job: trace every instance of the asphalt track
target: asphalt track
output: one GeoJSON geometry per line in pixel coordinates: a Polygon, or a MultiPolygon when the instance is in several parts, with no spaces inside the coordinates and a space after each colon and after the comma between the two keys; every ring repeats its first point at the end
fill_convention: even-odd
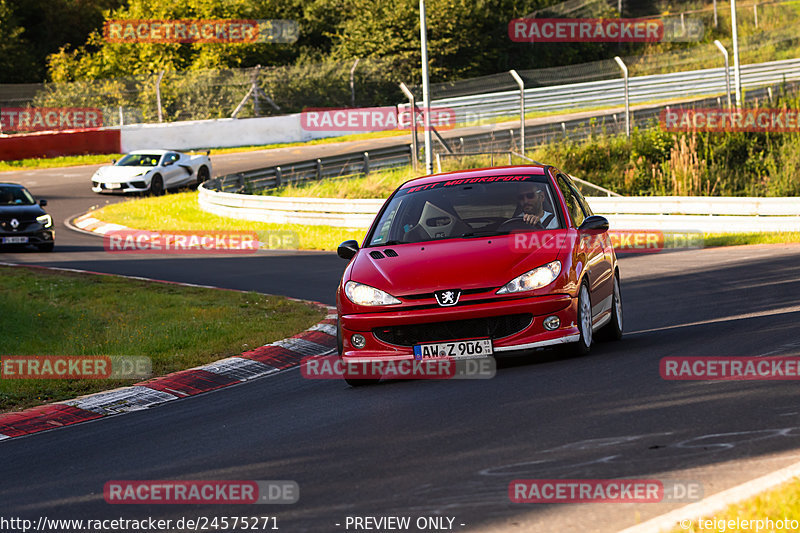
{"type": "MultiPolygon", "coordinates": [[[[623,257],[620,263],[627,335],[620,343],[596,344],[589,356],[565,359],[543,351],[526,360],[504,361],[495,379],[467,381],[395,381],[364,389],[351,389],[341,381],[305,380],[296,369],[234,387],[142,411],[0,442],[0,518],[190,518],[222,516],[275,516],[282,531],[345,531],[346,516],[389,516],[451,516],[455,531],[616,531],[685,504],[675,503],[514,504],[509,501],[508,486],[513,479],[610,478],[672,479],[700,483],[706,496],[800,460],[800,404],[797,381],[664,381],[659,374],[659,360],[666,356],[731,356],[800,355],[797,324],[800,318],[800,245],[710,249],[623,257]],[[105,482],[126,479],[200,479],[295,480],[300,486],[300,502],[285,506],[109,505],[102,499],[105,482]]],[[[279,293],[331,303],[343,262],[330,253],[265,253],[245,258],[208,257],[135,259],[103,253],[101,239],[59,228],[56,253],[3,253],[0,261],[46,264],[279,293]]],[[[46,196],[57,223],[99,201],[87,188],[88,177],[49,176],[42,174],[0,178],[29,184],[34,194],[46,196]]]]}

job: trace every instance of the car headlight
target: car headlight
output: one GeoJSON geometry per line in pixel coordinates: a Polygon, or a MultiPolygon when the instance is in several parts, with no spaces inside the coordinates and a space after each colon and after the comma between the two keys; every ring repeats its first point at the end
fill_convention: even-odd
{"type": "Polygon", "coordinates": [[[385,292],[367,285],[351,281],[349,281],[345,284],[344,291],[347,297],[354,303],[367,306],[388,305],[397,304],[401,303],[398,299],[385,292]]]}
{"type": "Polygon", "coordinates": [[[557,278],[561,271],[561,262],[557,260],[527,272],[510,281],[496,292],[496,294],[507,294],[528,291],[543,287],[551,283],[557,278]]]}
{"type": "Polygon", "coordinates": [[[51,215],[47,214],[43,214],[45,215],[38,216],[36,219],[37,222],[41,224],[44,228],[48,228],[52,226],[52,219],[51,215]]]}

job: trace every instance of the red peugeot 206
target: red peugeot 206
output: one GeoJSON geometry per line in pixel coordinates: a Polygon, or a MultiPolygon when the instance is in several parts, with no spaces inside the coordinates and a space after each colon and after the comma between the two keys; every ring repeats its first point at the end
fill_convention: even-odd
{"type": "MultiPolygon", "coordinates": [[[[619,273],[606,218],[594,215],[569,176],[550,165],[526,165],[462,171],[416,178],[403,184],[386,201],[369,230],[360,249],[356,240],[340,244],[337,255],[350,260],[337,291],[339,353],[344,362],[413,360],[448,356],[456,359],[523,351],[569,343],[578,354],[588,352],[595,337],[621,339],[623,326],[619,273]]],[[[350,385],[363,385],[378,380],[348,379],[350,385]]]]}

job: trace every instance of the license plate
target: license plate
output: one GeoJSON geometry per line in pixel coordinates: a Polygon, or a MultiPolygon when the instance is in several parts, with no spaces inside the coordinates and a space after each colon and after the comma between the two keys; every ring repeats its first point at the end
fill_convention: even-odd
{"type": "Polygon", "coordinates": [[[414,357],[418,360],[430,358],[434,358],[449,357],[455,359],[477,358],[489,356],[493,353],[491,339],[474,339],[439,343],[420,344],[414,346],[414,357]]]}
{"type": "Polygon", "coordinates": [[[19,244],[28,243],[28,237],[26,236],[17,236],[15,237],[6,237],[2,238],[2,243],[5,244],[19,244]]]}
{"type": "Polygon", "coordinates": [[[121,184],[119,183],[109,183],[106,185],[108,189],[117,189],[121,188],[121,184]]]}

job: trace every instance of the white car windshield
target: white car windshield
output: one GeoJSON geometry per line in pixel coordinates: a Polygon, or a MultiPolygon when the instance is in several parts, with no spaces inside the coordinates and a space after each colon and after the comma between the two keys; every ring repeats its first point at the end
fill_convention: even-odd
{"type": "Polygon", "coordinates": [[[157,154],[127,154],[115,164],[118,166],[147,166],[156,167],[161,156],[157,154]]]}
{"type": "Polygon", "coordinates": [[[537,231],[563,228],[555,196],[548,179],[540,175],[510,175],[460,179],[456,177],[431,184],[407,188],[397,192],[383,213],[369,240],[369,246],[378,246],[429,241],[442,239],[479,237],[504,234],[514,231],[537,231]]]}

